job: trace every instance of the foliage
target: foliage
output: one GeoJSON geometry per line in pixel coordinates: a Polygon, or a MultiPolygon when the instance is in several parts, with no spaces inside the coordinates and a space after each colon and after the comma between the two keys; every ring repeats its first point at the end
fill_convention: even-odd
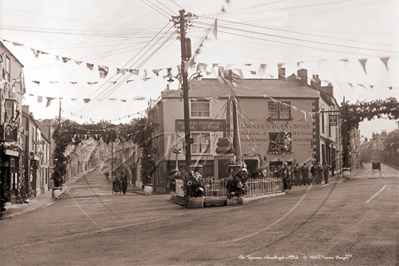
{"type": "Polygon", "coordinates": [[[204,196],[205,190],[203,182],[204,180],[201,178],[195,178],[192,172],[191,173],[186,175],[183,179],[183,185],[184,197],[187,203],[191,197],[195,197],[195,198],[204,196]]]}
{"type": "Polygon", "coordinates": [[[351,104],[347,101],[342,102],[341,121],[341,134],[343,149],[342,148],[343,167],[350,167],[350,135],[353,129],[358,129],[359,123],[366,119],[370,121],[375,117],[380,118],[386,117],[388,119],[394,120],[399,118],[399,107],[397,99],[393,97],[391,97],[385,100],[376,100],[368,102],[365,101],[361,102],[356,102],[355,104],[351,104]]]}
{"type": "Polygon", "coordinates": [[[226,181],[227,195],[228,198],[235,197],[239,197],[244,196],[248,188],[247,189],[246,183],[249,177],[249,173],[248,172],[245,168],[242,168],[235,171],[233,171],[232,175],[229,176],[226,181]]]}

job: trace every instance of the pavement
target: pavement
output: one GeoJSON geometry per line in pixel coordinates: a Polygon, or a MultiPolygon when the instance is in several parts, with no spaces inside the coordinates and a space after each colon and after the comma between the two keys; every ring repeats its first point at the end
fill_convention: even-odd
{"type": "MultiPolygon", "coordinates": [[[[68,190],[68,184],[73,183],[78,179],[83,176],[83,173],[80,174],[67,180],[62,189],[61,194],[57,197],[53,197],[52,190],[31,199],[29,203],[17,204],[13,204],[7,207],[7,210],[0,212],[0,220],[10,218],[30,212],[36,210],[40,208],[44,208],[51,205],[58,199],[68,190]]],[[[145,196],[144,191],[140,188],[130,185],[129,185],[127,189],[127,193],[134,193],[140,195],[145,196]]],[[[341,183],[346,181],[346,178],[343,178],[341,174],[337,174],[334,176],[329,178],[329,183],[341,183]]],[[[263,195],[258,197],[252,197],[247,199],[246,202],[257,200],[265,197],[263,195]]],[[[358,173],[360,169],[354,169],[351,173],[351,177],[354,177],[358,173]]],[[[271,195],[274,196],[278,196],[286,194],[284,193],[277,193],[280,195],[271,195]]],[[[325,185],[323,179],[321,186],[325,185]]],[[[95,168],[88,171],[91,172],[95,170],[95,168]]],[[[156,192],[152,194],[157,194],[156,192]]]]}
{"type": "MultiPolygon", "coordinates": [[[[62,188],[61,193],[58,197],[53,197],[52,189],[51,189],[45,193],[38,196],[30,199],[29,203],[18,204],[14,204],[7,206],[7,210],[0,212],[0,220],[4,219],[8,219],[17,216],[36,210],[40,208],[44,208],[51,205],[61,197],[68,189],[68,185],[75,182],[78,179],[84,175],[81,173],[69,179],[64,183],[62,188]]],[[[129,185],[126,193],[133,193],[145,196],[144,191],[140,188],[129,185]]],[[[95,168],[88,171],[88,173],[95,170],[95,168]]]]}

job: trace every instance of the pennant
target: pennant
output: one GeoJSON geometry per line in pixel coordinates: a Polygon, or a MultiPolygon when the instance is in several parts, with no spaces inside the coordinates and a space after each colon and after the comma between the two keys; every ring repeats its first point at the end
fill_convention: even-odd
{"type": "Polygon", "coordinates": [[[109,98],[110,101],[116,101],[116,98],[109,98]]]}
{"type": "Polygon", "coordinates": [[[127,83],[135,81],[133,80],[127,80],[127,83]]]}
{"type": "Polygon", "coordinates": [[[126,102],[128,100],[124,99],[121,99],[122,102],[126,102]]]}
{"type": "Polygon", "coordinates": [[[32,82],[37,84],[40,85],[40,81],[33,81],[32,79],[32,82]]]}
{"type": "Polygon", "coordinates": [[[351,88],[352,90],[353,88],[353,84],[349,83],[348,84],[351,88]]]}
{"type": "Polygon", "coordinates": [[[365,73],[367,74],[366,67],[367,58],[365,59],[358,59],[365,73]]]}
{"type": "Polygon", "coordinates": [[[388,63],[388,59],[389,61],[390,57],[380,57],[380,59],[384,64],[388,72],[389,72],[388,63]]]}
{"type": "Polygon", "coordinates": [[[117,70],[116,74],[122,74],[123,72],[124,71],[120,68],[117,68],[117,70]]]}
{"type": "Polygon", "coordinates": [[[66,63],[72,59],[66,57],[62,57],[63,62],[66,63]]]}
{"type": "Polygon", "coordinates": [[[40,54],[48,55],[49,53],[48,52],[40,51],[39,50],[40,54]]]}
{"type": "Polygon", "coordinates": [[[92,71],[94,67],[94,64],[88,63],[86,63],[86,66],[92,71]]]}
{"type": "Polygon", "coordinates": [[[42,103],[43,97],[44,96],[38,96],[37,102],[40,103],[42,103]]]}
{"type": "Polygon", "coordinates": [[[79,82],[69,82],[74,85],[78,83],[79,82]]]}
{"type": "Polygon", "coordinates": [[[36,57],[38,57],[40,53],[38,50],[31,48],[31,50],[35,56],[36,57]]]}
{"type": "Polygon", "coordinates": [[[393,87],[388,87],[390,91],[391,90],[392,90],[393,87]]]}
{"type": "Polygon", "coordinates": [[[27,94],[30,96],[34,96],[34,94],[27,94]]]}
{"type": "Polygon", "coordinates": [[[93,85],[99,83],[97,82],[86,82],[90,85],[93,85]]]}
{"type": "Polygon", "coordinates": [[[135,75],[139,75],[139,70],[135,69],[129,69],[128,71],[133,74],[135,75]]]}
{"type": "Polygon", "coordinates": [[[16,42],[12,42],[13,45],[16,46],[24,46],[24,45],[16,42]]]}
{"type": "Polygon", "coordinates": [[[84,101],[84,103],[89,103],[90,101],[90,99],[88,98],[83,99],[84,101]]]}
{"type": "Polygon", "coordinates": [[[106,78],[107,74],[108,74],[109,68],[106,66],[98,66],[99,74],[100,74],[100,78],[106,78]]]}
{"type": "Polygon", "coordinates": [[[366,89],[367,91],[368,89],[362,84],[358,84],[358,86],[360,86],[366,89]]]}
{"type": "Polygon", "coordinates": [[[213,26],[212,33],[212,34],[215,40],[217,40],[217,19],[216,18],[213,26]]]}
{"type": "Polygon", "coordinates": [[[255,71],[250,70],[250,74],[252,75],[256,75],[258,73],[255,71]]]}
{"type": "Polygon", "coordinates": [[[375,85],[370,85],[371,90],[373,90],[374,86],[375,85]]]}
{"type": "Polygon", "coordinates": [[[116,84],[118,82],[116,81],[109,81],[109,83],[116,84]]]}
{"type": "Polygon", "coordinates": [[[84,62],[82,61],[74,60],[74,62],[78,65],[82,64],[84,62]]]}
{"type": "Polygon", "coordinates": [[[155,75],[158,76],[159,76],[159,72],[163,69],[154,69],[152,70],[155,75]]]}
{"type": "Polygon", "coordinates": [[[50,97],[46,97],[47,99],[46,108],[50,106],[51,104],[51,102],[52,98],[50,97]]]}

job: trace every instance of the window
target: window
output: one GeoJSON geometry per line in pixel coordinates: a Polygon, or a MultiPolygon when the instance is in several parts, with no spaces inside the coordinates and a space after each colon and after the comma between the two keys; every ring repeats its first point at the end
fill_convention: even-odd
{"type": "Polygon", "coordinates": [[[192,153],[195,154],[210,153],[210,133],[192,133],[193,140],[192,149],[192,153]]]}
{"type": "Polygon", "coordinates": [[[277,133],[269,133],[269,153],[291,153],[292,151],[292,142],[291,133],[285,132],[281,132],[277,133]]]}
{"type": "Polygon", "coordinates": [[[191,100],[191,117],[210,117],[210,102],[207,100],[193,100],[195,99],[191,100]]]}
{"type": "Polygon", "coordinates": [[[11,82],[10,77],[10,71],[11,67],[10,65],[10,61],[9,57],[6,56],[5,63],[5,79],[9,82],[11,82]]]}
{"type": "Polygon", "coordinates": [[[268,109],[269,117],[271,117],[273,119],[290,119],[291,117],[291,106],[290,108],[291,103],[289,102],[283,102],[283,104],[275,102],[268,102],[268,109]]]}

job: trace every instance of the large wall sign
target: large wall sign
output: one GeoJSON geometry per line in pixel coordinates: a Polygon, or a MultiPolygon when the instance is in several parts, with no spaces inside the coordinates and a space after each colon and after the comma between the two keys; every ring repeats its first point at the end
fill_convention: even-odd
{"type": "MultiPolygon", "coordinates": [[[[226,124],[226,120],[222,119],[217,120],[211,119],[194,119],[190,120],[190,131],[223,131],[225,128],[226,124]]],[[[185,129],[184,124],[184,120],[175,119],[175,126],[176,130],[180,131],[184,131],[185,129]]]]}

